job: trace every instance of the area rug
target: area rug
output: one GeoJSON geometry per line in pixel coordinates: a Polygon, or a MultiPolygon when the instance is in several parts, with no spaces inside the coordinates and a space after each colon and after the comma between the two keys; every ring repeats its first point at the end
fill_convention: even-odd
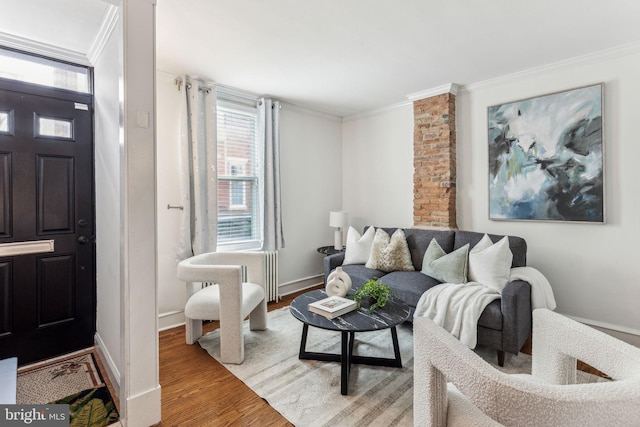
{"type": "Polygon", "coordinates": [[[69,404],[71,426],[107,426],[117,421],[119,416],[115,404],[101,375],[92,352],[87,352],[69,357],[23,367],[19,369],[17,380],[17,404],[69,404]]]}
{"type": "MultiPolygon", "coordinates": [[[[269,313],[267,331],[249,331],[245,321],[245,361],[242,365],[224,364],[226,368],[296,426],[413,426],[412,400],[413,396],[413,338],[410,324],[401,325],[397,329],[403,365],[403,369],[360,365],[352,365],[349,384],[349,395],[343,396],[340,392],[340,363],[303,360],[298,360],[302,323],[290,314],[286,307],[269,313]]],[[[366,356],[393,357],[390,330],[379,331],[356,334],[355,354],[366,356]]],[[[306,350],[312,351],[340,353],[340,333],[310,327],[306,350]]],[[[531,356],[522,353],[518,356],[507,355],[504,368],[496,367],[508,373],[531,373],[531,356]]],[[[219,361],[219,331],[215,330],[200,338],[199,343],[208,353],[219,361]]],[[[476,352],[495,366],[496,360],[495,351],[481,346],[476,352]]]]}

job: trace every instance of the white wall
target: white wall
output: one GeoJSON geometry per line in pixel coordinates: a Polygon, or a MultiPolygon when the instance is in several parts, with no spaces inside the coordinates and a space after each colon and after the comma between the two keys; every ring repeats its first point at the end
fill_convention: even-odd
{"type": "Polygon", "coordinates": [[[413,225],[413,109],[412,104],[408,103],[404,105],[363,115],[346,118],[343,127],[343,206],[351,215],[351,223],[360,233],[366,225],[386,227],[409,227],[413,225]]]}
{"type": "MultiPolygon", "coordinates": [[[[528,264],[541,270],[552,283],[558,304],[557,311],[595,325],[640,336],[640,282],[633,267],[637,261],[637,243],[640,239],[638,176],[637,160],[640,156],[640,143],[637,130],[638,114],[640,110],[640,54],[613,55],[573,65],[566,64],[552,68],[468,87],[457,98],[457,191],[458,226],[462,229],[501,234],[515,234],[527,239],[528,246],[528,264]],[[606,199],[607,225],[586,225],[567,223],[506,222],[488,220],[488,188],[487,107],[495,104],[599,82],[605,82],[605,101],[606,199]]],[[[413,115],[411,105],[367,115],[345,119],[343,135],[344,207],[359,217],[355,222],[360,227],[368,223],[384,226],[408,226],[412,224],[412,175],[413,115]]]]}
{"type": "MultiPolygon", "coordinates": [[[[284,103],[281,112],[281,183],[284,233],[286,246],[280,252],[280,283],[285,284],[320,275],[323,271],[323,256],[317,252],[317,247],[332,245],[334,229],[329,226],[329,211],[334,210],[342,210],[343,182],[342,172],[341,139],[342,120],[338,117],[312,112],[284,103]]],[[[313,283],[323,283],[323,278],[319,277],[313,283]]]]}
{"type": "Polygon", "coordinates": [[[180,156],[179,143],[180,139],[180,103],[184,88],[180,93],[174,83],[175,75],[158,70],[156,74],[157,82],[156,88],[158,121],[157,142],[157,171],[158,265],[158,304],[160,328],[166,328],[184,322],[183,310],[185,301],[186,289],[184,282],[178,280],[176,276],[176,251],[181,215],[182,211],[175,209],[167,210],[167,205],[178,206],[182,203],[180,188],[179,160],[180,156]]]}
{"type": "MultiPolygon", "coordinates": [[[[329,210],[341,210],[342,188],[341,135],[342,123],[340,118],[303,109],[284,103],[281,110],[281,173],[283,224],[286,247],[279,252],[279,281],[281,295],[302,286],[322,283],[322,255],[315,250],[319,247],[333,243],[333,229],[329,227],[329,210]]],[[[181,200],[179,181],[180,93],[174,83],[177,74],[158,70],[157,75],[157,106],[158,122],[157,139],[158,287],[160,329],[167,328],[185,322],[183,313],[186,291],[184,283],[176,279],[175,249],[178,236],[180,211],[167,209],[168,204],[179,205],[181,200]]]]}
{"type": "Polygon", "coordinates": [[[626,56],[600,59],[578,64],[568,65],[469,89],[457,97],[458,161],[458,224],[462,228],[517,235],[526,239],[528,244],[528,264],[541,270],[552,283],[558,304],[558,312],[577,317],[590,323],[640,335],[640,284],[633,266],[637,261],[637,243],[640,239],[640,227],[637,213],[640,208],[640,196],[637,185],[639,177],[636,159],[640,158],[640,147],[637,126],[640,107],[640,53],[626,56]],[[488,220],[488,190],[487,107],[505,102],[599,82],[605,82],[604,96],[606,225],[562,223],[502,222],[488,220]]]}
{"type": "Polygon", "coordinates": [[[123,366],[121,340],[120,303],[121,299],[120,278],[120,248],[121,173],[120,114],[119,84],[122,73],[122,27],[119,19],[117,29],[113,31],[94,66],[95,108],[95,165],[96,187],[96,259],[97,309],[96,340],[102,356],[111,373],[111,380],[119,385],[123,366]]]}

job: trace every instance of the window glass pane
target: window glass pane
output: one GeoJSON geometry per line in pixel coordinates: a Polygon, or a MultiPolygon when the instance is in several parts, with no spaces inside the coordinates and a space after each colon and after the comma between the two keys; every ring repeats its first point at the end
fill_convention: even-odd
{"type": "Polygon", "coordinates": [[[38,117],[38,125],[37,136],[52,137],[56,138],[69,139],[73,139],[73,124],[71,120],[58,119],[42,117],[38,117]]]}
{"type": "Polygon", "coordinates": [[[257,113],[255,107],[219,100],[217,106],[218,160],[218,242],[223,244],[228,243],[236,243],[260,240],[260,227],[258,211],[258,169],[257,130],[257,113]]]}
{"type": "Polygon", "coordinates": [[[0,77],[15,80],[85,93],[90,93],[90,76],[88,68],[56,61],[10,50],[0,49],[0,77]]]}
{"type": "Polygon", "coordinates": [[[0,111],[0,133],[10,133],[10,112],[6,111],[0,111]]]}

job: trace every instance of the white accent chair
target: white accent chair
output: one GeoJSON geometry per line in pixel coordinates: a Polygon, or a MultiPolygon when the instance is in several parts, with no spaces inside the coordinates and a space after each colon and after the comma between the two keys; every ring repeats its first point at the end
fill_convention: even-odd
{"type": "Polygon", "coordinates": [[[250,330],[265,330],[267,326],[267,303],[266,299],[264,254],[260,252],[235,252],[231,253],[205,253],[191,257],[180,262],[177,268],[177,277],[187,283],[187,302],[185,307],[186,327],[186,344],[194,344],[202,334],[202,320],[220,320],[220,346],[221,362],[226,363],[241,364],[244,359],[244,343],[242,322],[249,315],[250,330]],[[242,283],[242,266],[246,267],[247,282],[242,283]],[[212,285],[202,288],[201,283],[211,283],[212,285]]]}
{"type": "Polygon", "coordinates": [[[538,309],[533,312],[533,334],[532,375],[509,375],[496,369],[428,318],[415,318],[414,325],[414,426],[421,426],[592,426],[640,426],[640,349],[580,323],[546,309],[538,309]],[[609,375],[613,381],[584,384],[576,384],[576,360],[580,360],[609,375]]]}

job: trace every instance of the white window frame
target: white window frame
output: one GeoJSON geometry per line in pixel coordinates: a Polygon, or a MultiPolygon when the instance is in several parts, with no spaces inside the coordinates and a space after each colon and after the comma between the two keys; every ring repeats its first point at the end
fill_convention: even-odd
{"type": "MultiPolygon", "coordinates": [[[[262,245],[262,234],[263,224],[261,208],[262,204],[261,199],[261,187],[259,184],[259,172],[262,168],[263,156],[260,155],[261,149],[258,136],[257,103],[257,98],[229,88],[217,87],[217,103],[218,111],[221,107],[256,114],[256,155],[258,164],[255,177],[243,177],[238,179],[245,182],[255,181],[256,191],[255,199],[252,203],[252,211],[251,215],[255,232],[251,239],[245,240],[220,241],[220,235],[218,231],[218,251],[225,252],[244,250],[252,250],[261,249],[262,245]]],[[[245,169],[248,159],[235,157],[225,158],[225,164],[223,169],[218,171],[218,180],[223,179],[229,181],[231,174],[231,166],[243,161],[242,168],[245,169]]],[[[228,209],[230,211],[246,209],[248,202],[244,193],[245,205],[243,206],[230,203],[228,209]]],[[[218,151],[218,156],[224,151],[221,146],[221,142],[219,140],[218,151]]],[[[232,202],[232,197],[230,192],[228,201],[232,202]]],[[[220,224],[220,214],[217,222],[220,224]]],[[[226,156],[226,152],[221,154],[226,156]]]]}

